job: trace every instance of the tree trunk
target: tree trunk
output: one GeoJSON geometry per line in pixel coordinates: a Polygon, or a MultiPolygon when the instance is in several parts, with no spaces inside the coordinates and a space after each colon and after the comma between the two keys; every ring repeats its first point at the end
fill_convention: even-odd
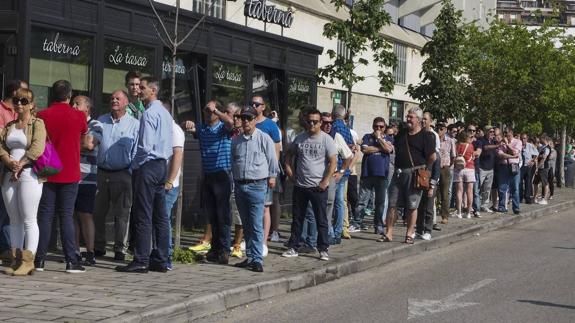
{"type": "Polygon", "coordinates": [[[566,151],[566,139],[567,135],[566,134],[567,132],[565,124],[562,128],[561,133],[561,144],[560,142],[561,147],[559,157],[559,179],[561,187],[565,187],[565,171],[564,166],[566,151]]]}
{"type": "MultiPolygon", "coordinates": [[[[176,12],[174,32],[174,36],[172,52],[171,86],[171,111],[172,115],[176,121],[178,121],[175,112],[175,100],[176,78],[176,65],[177,59],[178,37],[178,20],[179,16],[180,0],[176,0],[176,12]]],[[[175,248],[180,248],[181,236],[182,205],[183,176],[183,170],[184,162],[182,157],[182,162],[180,175],[179,182],[179,190],[176,211],[176,216],[174,225],[175,231],[174,238],[174,242],[175,248]]]]}

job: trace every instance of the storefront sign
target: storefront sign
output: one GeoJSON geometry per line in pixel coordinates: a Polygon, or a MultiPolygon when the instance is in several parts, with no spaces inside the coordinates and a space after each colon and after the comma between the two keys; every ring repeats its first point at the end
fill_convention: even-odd
{"type": "MultiPolygon", "coordinates": [[[[177,74],[184,75],[186,72],[186,67],[179,61],[177,61],[176,64],[175,73],[177,74]]],[[[170,62],[164,61],[163,61],[162,65],[162,69],[164,73],[168,73],[171,74],[172,72],[172,65],[170,62]]]]}
{"type": "Polygon", "coordinates": [[[67,55],[78,56],[80,53],[80,46],[71,44],[65,42],[60,40],[60,33],[56,33],[54,37],[50,39],[48,37],[44,38],[42,49],[45,52],[67,55]]]}
{"type": "Polygon", "coordinates": [[[125,49],[125,52],[120,51],[120,46],[116,46],[116,47],[113,53],[109,55],[108,59],[110,63],[117,65],[125,64],[130,66],[139,67],[143,68],[147,66],[148,62],[147,57],[143,56],[138,56],[129,52],[129,49],[125,49]]]}
{"type": "Polygon", "coordinates": [[[294,16],[293,17],[294,12],[289,9],[285,11],[277,8],[273,5],[266,5],[266,0],[246,0],[244,8],[244,15],[256,19],[261,20],[267,23],[272,23],[280,25],[287,28],[290,28],[293,22],[294,16]]]}
{"type": "Polygon", "coordinates": [[[137,70],[145,74],[152,74],[155,60],[155,53],[153,49],[148,48],[125,43],[118,42],[110,40],[105,40],[105,46],[104,63],[106,68],[110,68],[116,70],[125,70],[123,71],[137,70]]]}
{"type": "Polygon", "coordinates": [[[214,71],[214,78],[220,82],[225,81],[227,81],[237,83],[242,82],[243,78],[241,73],[231,71],[224,68],[224,66],[220,66],[219,70],[214,71]]]}
{"type": "Polygon", "coordinates": [[[290,94],[299,93],[310,93],[310,88],[311,88],[309,80],[296,78],[290,78],[289,91],[290,94]]]}

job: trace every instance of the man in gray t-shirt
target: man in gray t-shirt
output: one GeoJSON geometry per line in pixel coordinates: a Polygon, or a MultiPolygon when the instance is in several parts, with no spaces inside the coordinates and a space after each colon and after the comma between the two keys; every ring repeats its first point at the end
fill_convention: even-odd
{"type": "Polygon", "coordinates": [[[305,117],[306,131],[296,137],[286,153],[286,161],[285,170],[287,177],[295,183],[292,199],[292,216],[291,237],[288,244],[289,249],[281,255],[287,257],[297,257],[300,244],[302,229],[302,224],[304,220],[308,203],[311,203],[315,216],[318,234],[317,246],[321,260],[329,260],[328,249],[328,226],[326,210],[327,204],[327,190],[330,180],[334,173],[337,165],[337,150],[333,139],[321,130],[321,115],[317,108],[309,111],[305,117]]]}

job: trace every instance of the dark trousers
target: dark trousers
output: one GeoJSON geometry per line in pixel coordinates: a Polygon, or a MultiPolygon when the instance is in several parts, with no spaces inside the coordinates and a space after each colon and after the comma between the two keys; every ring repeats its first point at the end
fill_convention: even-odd
{"type": "Polygon", "coordinates": [[[374,176],[361,177],[360,186],[360,200],[357,212],[357,217],[353,217],[352,223],[356,228],[363,226],[363,220],[366,214],[365,210],[369,203],[368,201],[372,193],[375,192],[375,196],[374,225],[375,228],[384,224],[382,217],[385,211],[384,209],[384,205],[387,192],[386,181],[386,177],[374,176]]]}
{"type": "Polygon", "coordinates": [[[97,177],[97,185],[98,189],[95,199],[94,219],[95,227],[95,249],[101,251],[105,251],[107,242],[106,233],[106,224],[108,217],[114,220],[114,251],[125,253],[127,249],[128,232],[130,213],[133,198],[132,181],[132,177],[128,170],[111,172],[99,169],[97,177]]]}
{"type": "Polygon", "coordinates": [[[44,183],[43,188],[42,195],[39,206],[37,219],[39,228],[39,242],[36,257],[37,261],[43,261],[47,253],[51,238],[53,220],[56,213],[59,217],[61,241],[66,262],[71,262],[75,264],[77,261],[75,245],[75,229],[73,219],[73,215],[78,188],[78,183],[44,183]]]}
{"type": "Polygon", "coordinates": [[[299,250],[302,232],[302,225],[305,219],[308,203],[311,203],[316,222],[318,234],[317,245],[317,249],[320,251],[327,251],[329,246],[328,223],[326,211],[327,205],[327,198],[328,190],[321,191],[316,188],[305,188],[294,186],[292,197],[292,216],[293,216],[291,228],[290,248],[297,250],[299,250]]]}
{"type": "Polygon", "coordinates": [[[431,233],[433,228],[434,208],[434,201],[436,194],[437,189],[433,189],[433,197],[428,197],[428,192],[426,191],[423,192],[420,203],[418,208],[418,212],[416,226],[416,232],[420,234],[427,233],[431,233]]]}
{"type": "Polygon", "coordinates": [[[133,263],[146,266],[150,265],[165,266],[168,259],[169,237],[169,226],[165,206],[165,191],[164,186],[167,173],[167,168],[166,161],[162,159],[157,159],[146,162],[133,172],[133,200],[131,218],[130,222],[134,255],[133,263]],[[154,234],[156,247],[151,253],[152,234],[154,234]]]}
{"type": "Polygon", "coordinates": [[[348,218],[353,220],[357,218],[357,209],[359,204],[358,183],[358,175],[349,175],[348,180],[347,198],[348,204],[348,209],[350,214],[348,214],[348,218]]]}
{"type": "Polygon", "coordinates": [[[554,194],[555,180],[555,169],[552,167],[550,167],[549,172],[548,182],[549,184],[550,196],[551,198],[554,194]]]}
{"type": "Polygon", "coordinates": [[[212,230],[212,239],[210,252],[218,254],[229,254],[231,241],[231,229],[232,221],[230,199],[232,187],[232,177],[230,173],[223,171],[210,173],[205,174],[202,190],[204,209],[208,215],[212,230]]]}
{"type": "Polygon", "coordinates": [[[0,198],[0,253],[11,248],[11,245],[9,231],[9,217],[5,208],[4,202],[2,198],[0,198]]]}
{"type": "Polygon", "coordinates": [[[522,166],[520,170],[520,199],[526,203],[533,203],[533,168],[530,166],[522,166]]]}

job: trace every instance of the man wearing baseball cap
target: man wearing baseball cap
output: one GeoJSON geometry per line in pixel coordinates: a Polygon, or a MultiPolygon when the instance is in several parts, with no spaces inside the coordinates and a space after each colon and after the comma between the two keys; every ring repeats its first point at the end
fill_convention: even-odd
{"type": "Polygon", "coordinates": [[[263,251],[264,239],[263,216],[264,207],[267,191],[274,188],[277,174],[279,169],[275,151],[274,143],[271,137],[256,127],[256,118],[259,114],[253,106],[246,106],[241,113],[241,120],[243,132],[232,140],[232,169],[237,207],[242,221],[246,243],[246,260],[234,266],[249,269],[255,272],[263,272],[263,251]]]}

